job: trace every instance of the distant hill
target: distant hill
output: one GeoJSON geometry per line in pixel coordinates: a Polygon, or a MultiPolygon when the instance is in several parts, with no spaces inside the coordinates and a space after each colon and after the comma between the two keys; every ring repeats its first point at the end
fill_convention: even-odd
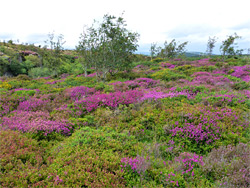
{"type": "MultiPolygon", "coordinates": [[[[198,57],[202,55],[204,53],[200,52],[187,52],[185,53],[186,57],[198,57]]],[[[150,56],[150,52],[136,52],[136,54],[141,54],[145,55],[150,56]]]]}
{"type": "Polygon", "coordinates": [[[185,55],[187,57],[198,57],[204,54],[205,53],[199,52],[186,52],[185,55]]]}

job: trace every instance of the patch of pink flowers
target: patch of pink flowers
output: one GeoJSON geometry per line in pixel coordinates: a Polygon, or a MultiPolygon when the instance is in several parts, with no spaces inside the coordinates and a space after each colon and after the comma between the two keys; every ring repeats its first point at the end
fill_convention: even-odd
{"type": "Polygon", "coordinates": [[[171,64],[172,63],[162,62],[161,65],[161,67],[172,69],[175,68],[175,65],[171,64]]]}
{"type": "Polygon", "coordinates": [[[230,75],[234,76],[238,78],[240,78],[244,81],[248,81],[246,82],[250,81],[250,66],[248,65],[244,65],[246,66],[237,66],[233,67],[234,72],[230,75]]]}
{"type": "Polygon", "coordinates": [[[9,117],[3,117],[0,126],[4,129],[18,130],[24,132],[31,132],[35,133],[39,131],[42,131],[46,135],[54,131],[59,132],[66,135],[70,133],[70,131],[71,125],[67,122],[69,121],[61,119],[60,121],[56,121],[52,120],[48,112],[36,111],[38,112],[26,111],[13,111],[9,117]]]}
{"type": "Polygon", "coordinates": [[[131,80],[123,82],[117,81],[119,82],[110,83],[110,85],[113,85],[116,92],[117,91],[122,91],[130,89],[134,89],[139,87],[142,88],[151,88],[156,86],[159,82],[159,80],[155,80],[148,78],[138,78],[134,80],[131,80]]]}
{"type": "Polygon", "coordinates": [[[19,107],[18,105],[17,110],[26,111],[35,111],[42,108],[46,106],[50,101],[49,99],[45,100],[40,99],[33,97],[25,101],[19,103],[19,107]]]}
{"type": "Polygon", "coordinates": [[[65,92],[72,98],[70,99],[76,100],[81,99],[79,98],[85,97],[91,94],[95,93],[95,89],[94,88],[90,88],[85,86],[77,86],[79,87],[74,87],[66,89],[65,92]]]}
{"type": "Polygon", "coordinates": [[[144,174],[147,169],[148,169],[150,165],[149,158],[145,159],[145,158],[141,156],[137,156],[136,158],[132,158],[126,157],[121,159],[121,164],[122,162],[121,168],[122,166],[122,171],[124,171],[124,169],[130,169],[134,172],[137,172],[139,174],[144,174]]]}
{"type": "Polygon", "coordinates": [[[106,93],[102,94],[97,93],[84,99],[77,101],[74,103],[75,107],[79,110],[78,113],[81,114],[83,113],[84,109],[85,109],[89,112],[94,110],[102,106],[107,106],[113,108],[115,108],[120,104],[126,105],[135,103],[143,96],[143,92],[142,91],[134,90],[128,90],[130,91],[122,92],[118,91],[113,93],[105,94],[106,93]]]}
{"type": "Polygon", "coordinates": [[[174,159],[175,161],[181,163],[180,165],[182,173],[183,174],[188,174],[192,176],[194,176],[194,174],[193,169],[197,166],[201,165],[202,166],[204,165],[203,158],[203,157],[198,155],[194,153],[182,152],[179,156],[174,159]]]}
{"type": "Polygon", "coordinates": [[[206,144],[210,144],[221,138],[221,133],[227,131],[227,128],[223,129],[220,125],[224,122],[225,123],[225,127],[232,127],[230,126],[240,127],[240,126],[244,128],[244,123],[240,124],[240,122],[235,112],[234,112],[229,108],[223,108],[219,110],[219,109],[215,108],[215,111],[211,111],[208,109],[200,109],[200,115],[196,116],[191,114],[187,114],[186,117],[185,122],[180,126],[181,125],[173,126],[173,128],[169,131],[171,132],[171,136],[173,137],[177,136],[183,138],[187,138],[196,142],[197,143],[201,143],[205,142],[206,144]]]}

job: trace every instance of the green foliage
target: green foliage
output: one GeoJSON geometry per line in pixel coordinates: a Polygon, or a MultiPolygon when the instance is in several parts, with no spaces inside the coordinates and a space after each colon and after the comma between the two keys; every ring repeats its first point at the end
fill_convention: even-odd
{"type": "MultiPolygon", "coordinates": [[[[229,79],[234,82],[241,82],[242,80],[242,79],[229,75],[222,75],[225,77],[229,79]]],[[[236,87],[237,87],[237,86],[236,85],[236,87]]]]}
{"type": "Polygon", "coordinates": [[[95,77],[85,77],[79,76],[81,77],[70,77],[66,78],[64,82],[60,83],[62,86],[67,87],[79,86],[83,85],[89,87],[95,87],[95,86],[97,82],[95,77]]]}
{"type": "Polygon", "coordinates": [[[160,49],[159,56],[163,58],[168,58],[172,59],[176,57],[184,54],[185,52],[185,48],[188,43],[189,42],[184,42],[180,44],[177,47],[177,44],[175,40],[174,38],[169,44],[165,40],[164,47],[163,49],[160,49]]]}
{"type": "Polygon", "coordinates": [[[17,91],[16,91],[12,94],[13,96],[22,97],[29,98],[27,97],[31,96],[35,95],[36,91],[34,90],[19,90],[17,91]]]}
{"type": "Polygon", "coordinates": [[[225,187],[229,186],[232,187],[248,187],[249,185],[249,176],[250,170],[249,172],[250,149],[248,145],[241,143],[236,146],[229,145],[227,146],[222,146],[217,149],[213,149],[211,153],[206,157],[204,161],[205,163],[202,169],[202,170],[208,178],[217,183],[226,185],[225,187]]]}
{"type": "Polygon", "coordinates": [[[180,79],[184,79],[187,77],[184,74],[176,73],[175,72],[168,69],[164,69],[152,74],[152,75],[149,76],[154,79],[159,79],[167,81],[174,81],[180,79]]]}
{"type": "Polygon", "coordinates": [[[164,59],[159,57],[155,58],[150,61],[153,63],[158,63],[164,61],[164,59]]]}
{"type": "Polygon", "coordinates": [[[34,175],[38,175],[39,171],[44,168],[45,160],[43,159],[44,153],[44,149],[39,147],[39,143],[32,139],[29,139],[17,132],[9,130],[0,131],[0,161],[0,185],[4,187],[28,187],[32,183],[34,183],[32,179],[34,175]]]}
{"type": "MultiPolygon", "coordinates": [[[[34,47],[34,45],[17,45],[10,43],[0,44],[0,74],[10,73],[20,76],[14,77],[0,77],[0,187],[249,187],[249,149],[250,136],[249,117],[250,103],[249,94],[250,82],[230,75],[238,70],[230,66],[241,66],[249,64],[249,59],[227,54],[229,58],[224,62],[217,56],[213,56],[206,65],[196,60],[203,57],[167,62],[156,56],[157,50],[156,44],[152,45],[151,62],[149,56],[131,54],[137,46],[138,34],[127,31],[124,19],[106,15],[103,22],[87,29],[85,36],[91,36],[97,46],[92,52],[93,60],[99,61],[91,61],[85,58],[90,56],[90,48],[79,48],[77,52],[69,50],[63,52],[62,46],[63,42],[61,37],[57,42],[50,36],[51,49],[34,47]],[[116,91],[124,92],[131,90],[137,90],[145,94],[132,104],[121,105],[114,107],[103,106],[85,114],[78,113],[76,104],[91,97],[95,103],[93,95],[112,94],[116,101],[116,91]],[[68,135],[63,135],[54,129],[46,135],[43,131],[25,133],[8,130],[12,124],[5,120],[9,118],[18,118],[17,114],[21,113],[20,120],[20,126],[32,123],[31,129],[36,126],[43,128],[47,123],[34,115],[34,113],[48,114],[48,122],[62,122],[58,129],[66,122],[71,126],[68,135]],[[191,79],[198,78],[198,74],[201,81],[208,77],[215,81],[218,76],[230,79],[225,85],[207,82],[196,85],[191,79]],[[117,55],[114,60],[110,50],[117,51],[119,56],[126,53],[124,45],[129,46],[129,52],[124,59],[120,61],[117,55]],[[142,79],[138,86],[130,85],[137,78],[150,78],[154,78],[158,84],[152,86],[149,79],[142,79]],[[38,57],[33,55],[21,57],[18,52],[29,50],[39,53],[38,57]],[[107,69],[106,82],[97,81],[96,72],[100,78],[107,69]],[[136,167],[132,169],[132,164],[122,162],[125,158],[135,162],[136,167]],[[58,79],[52,77],[66,72],[58,79]],[[162,65],[170,66],[169,62],[173,65],[170,70],[162,65]],[[143,84],[150,84],[149,88],[145,89],[143,84]],[[105,56],[107,64],[102,68],[105,56]],[[22,114],[32,115],[26,119],[22,114]],[[74,86],[86,86],[90,88],[81,87],[74,88],[74,86]],[[214,69],[219,74],[213,74],[214,69]],[[92,74],[87,76],[83,73],[92,74]]],[[[176,56],[172,50],[179,47],[174,39],[171,43],[164,43],[169,53],[162,51],[171,58],[176,56]]],[[[85,44],[91,44],[91,40],[82,39],[85,44]]]]}
{"type": "Polygon", "coordinates": [[[48,50],[46,55],[45,56],[46,61],[47,59],[47,64],[46,66],[53,72],[51,73],[58,77],[58,66],[60,66],[62,64],[63,54],[62,55],[63,49],[63,44],[65,43],[64,38],[65,37],[61,34],[58,36],[56,41],[55,42],[55,37],[54,33],[50,33],[48,36],[49,38],[46,42],[49,46],[50,50],[48,50]]]}
{"type": "Polygon", "coordinates": [[[0,76],[1,76],[5,75],[3,74],[6,73],[9,68],[9,64],[10,64],[7,58],[5,58],[1,56],[0,57],[0,76]]]}
{"type": "Polygon", "coordinates": [[[10,71],[12,72],[14,76],[16,76],[20,74],[26,74],[27,72],[27,71],[24,65],[19,62],[16,58],[12,59],[11,58],[11,62],[9,66],[10,71]]]}
{"type": "Polygon", "coordinates": [[[28,81],[32,80],[30,77],[24,74],[20,74],[14,79],[19,80],[28,81]]]}
{"type": "Polygon", "coordinates": [[[235,40],[239,39],[242,37],[238,36],[235,32],[234,35],[230,35],[226,40],[222,41],[222,46],[221,44],[220,49],[222,52],[223,59],[226,57],[224,56],[231,57],[236,55],[240,55],[241,54],[243,50],[235,50],[236,44],[235,45],[235,40]]]}
{"type": "Polygon", "coordinates": [[[103,18],[103,22],[96,28],[93,26],[87,29],[81,36],[81,40],[78,45],[77,49],[85,61],[87,66],[89,67],[93,66],[95,69],[99,78],[105,80],[108,72],[112,74],[118,71],[125,70],[129,70],[131,67],[131,60],[130,58],[133,52],[136,51],[138,45],[136,44],[139,38],[139,34],[128,31],[125,26],[126,26],[124,19],[122,17],[116,18],[115,16],[105,15],[103,18]]]}
{"type": "Polygon", "coordinates": [[[158,49],[156,45],[158,45],[156,43],[152,43],[150,48],[150,52],[151,60],[157,55],[158,55],[160,49],[158,46],[158,49]]]}
{"type": "Polygon", "coordinates": [[[48,68],[44,67],[37,67],[35,68],[31,68],[28,73],[29,76],[33,78],[46,77],[50,76],[51,74],[51,73],[48,68]]]}
{"type": "Polygon", "coordinates": [[[232,88],[236,90],[240,90],[249,89],[250,87],[250,83],[249,82],[241,81],[243,82],[234,83],[232,87],[232,88]]]}
{"type": "Polygon", "coordinates": [[[147,77],[146,75],[142,73],[132,72],[127,72],[129,73],[123,72],[119,72],[114,75],[108,74],[107,77],[107,81],[116,80],[124,79],[133,80],[137,78],[142,78],[147,77]]]}
{"type": "Polygon", "coordinates": [[[207,45],[207,52],[210,57],[212,54],[213,49],[215,46],[216,41],[216,37],[211,38],[209,37],[207,45]]]}

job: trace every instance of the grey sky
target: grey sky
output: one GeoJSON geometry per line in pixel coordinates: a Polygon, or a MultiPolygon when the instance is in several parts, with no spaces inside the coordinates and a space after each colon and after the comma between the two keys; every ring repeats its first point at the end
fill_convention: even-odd
{"type": "Polygon", "coordinates": [[[156,0],[128,0],[124,1],[116,0],[73,0],[69,1],[61,0],[38,0],[34,1],[30,0],[7,0],[0,3],[1,8],[0,15],[1,21],[0,36],[0,40],[7,40],[11,39],[16,41],[18,38],[21,43],[29,43],[42,44],[47,38],[48,33],[55,31],[55,34],[63,34],[66,42],[65,48],[74,48],[77,44],[84,25],[91,25],[94,19],[101,20],[104,14],[110,13],[111,15],[120,16],[124,10],[124,17],[127,22],[129,29],[140,34],[139,51],[143,52],[148,51],[151,43],[156,42],[161,46],[165,40],[170,41],[174,39],[181,42],[190,41],[187,47],[188,51],[196,51],[205,52],[208,38],[214,36],[218,37],[218,41],[214,52],[219,53],[219,48],[221,41],[226,39],[227,36],[236,33],[243,37],[238,42],[238,46],[243,49],[250,48],[250,22],[249,5],[248,0],[239,0],[235,1],[225,0],[156,0]]]}

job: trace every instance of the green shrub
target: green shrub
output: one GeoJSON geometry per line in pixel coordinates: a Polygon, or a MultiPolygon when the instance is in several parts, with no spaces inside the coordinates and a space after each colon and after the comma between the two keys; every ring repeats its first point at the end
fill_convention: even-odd
{"type": "Polygon", "coordinates": [[[162,58],[157,57],[157,58],[152,59],[151,62],[156,63],[158,63],[164,61],[164,59],[162,58]]]}
{"type": "Polygon", "coordinates": [[[167,81],[174,81],[180,79],[186,79],[186,76],[182,74],[178,73],[176,73],[168,69],[164,69],[152,74],[152,75],[149,76],[154,79],[159,79],[167,81]]]}
{"type": "Polygon", "coordinates": [[[241,82],[242,80],[242,79],[229,75],[222,75],[225,77],[229,79],[234,82],[241,82]]]}
{"type": "Polygon", "coordinates": [[[116,80],[122,79],[126,79],[133,80],[137,78],[142,78],[147,77],[144,73],[128,72],[129,73],[123,72],[119,72],[113,75],[113,76],[109,74],[107,76],[107,81],[116,80]]]}
{"type": "Polygon", "coordinates": [[[10,70],[14,76],[16,76],[20,74],[26,74],[27,72],[27,71],[23,64],[21,64],[18,60],[14,59],[12,59],[10,64],[9,66],[10,70]]]}
{"type": "Polygon", "coordinates": [[[27,75],[23,74],[19,74],[15,79],[19,81],[22,80],[26,81],[30,81],[32,79],[27,75]]]}
{"type": "Polygon", "coordinates": [[[240,90],[249,89],[250,87],[250,82],[248,82],[242,81],[244,82],[240,82],[233,84],[232,88],[236,90],[240,90]]]}
{"type": "Polygon", "coordinates": [[[17,132],[9,130],[1,130],[0,133],[0,163],[0,187],[28,187],[36,181],[38,181],[33,179],[34,177],[39,178],[38,174],[40,170],[44,169],[45,165],[44,154],[44,149],[40,148],[38,142],[32,139],[29,139],[17,132]]]}
{"type": "Polygon", "coordinates": [[[31,68],[28,73],[28,75],[32,77],[32,78],[47,77],[51,75],[51,73],[48,68],[44,67],[45,68],[41,67],[37,67],[35,68],[31,68]]]}
{"type": "Polygon", "coordinates": [[[23,97],[27,98],[28,96],[32,96],[36,94],[34,93],[38,92],[34,90],[20,90],[16,91],[11,95],[19,97],[23,97]]]}

